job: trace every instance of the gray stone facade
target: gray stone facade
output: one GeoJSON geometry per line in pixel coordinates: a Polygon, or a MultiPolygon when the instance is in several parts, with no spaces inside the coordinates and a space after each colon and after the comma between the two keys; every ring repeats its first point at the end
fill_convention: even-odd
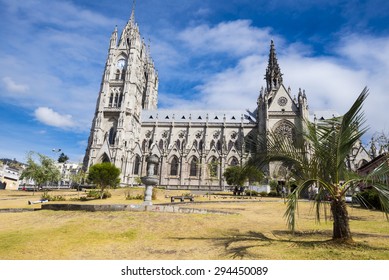
{"type": "MultiPolygon", "coordinates": [[[[159,185],[174,189],[198,189],[202,190],[221,189],[227,187],[222,175],[227,166],[244,164],[249,158],[252,147],[247,139],[256,135],[264,135],[270,130],[287,135],[301,142],[302,119],[309,118],[307,95],[300,89],[292,95],[291,89],[284,88],[281,70],[278,64],[274,43],[271,42],[268,65],[265,76],[266,88],[262,88],[256,104],[253,99],[254,110],[250,111],[181,111],[157,110],[158,94],[158,75],[146,44],[142,40],[132,11],[130,19],[119,37],[117,27],[111,36],[107,58],[87,148],[84,160],[84,165],[86,169],[93,164],[106,161],[112,162],[121,169],[121,185],[138,185],[139,178],[147,174],[146,157],[152,153],[160,159],[154,173],[159,177],[159,185]]],[[[273,163],[265,169],[269,179],[283,180],[284,168],[278,163],[273,163]]]]}

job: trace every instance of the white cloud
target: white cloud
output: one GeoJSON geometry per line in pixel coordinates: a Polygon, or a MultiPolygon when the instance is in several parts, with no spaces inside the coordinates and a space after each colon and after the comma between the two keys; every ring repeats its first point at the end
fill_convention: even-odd
{"type": "Polygon", "coordinates": [[[213,54],[233,54],[237,58],[232,66],[202,77],[196,89],[196,96],[185,103],[185,97],[168,95],[161,99],[164,104],[170,104],[169,108],[208,109],[255,109],[258,93],[261,86],[265,86],[264,76],[267,64],[270,38],[275,38],[279,64],[284,75],[284,83],[286,87],[291,86],[292,95],[297,94],[300,87],[306,90],[311,111],[328,109],[336,111],[341,114],[345,113],[365,86],[369,87],[371,93],[365,104],[364,109],[371,133],[388,129],[387,120],[381,116],[387,110],[389,79],[389,37],[362,36],[355,34],[342,37],[340,41],[333,44],[333,53],[323,56],[314,56],[309,47],[299,42],[295,42],[287,45],[281,36],[270,36],[270,30],[266,28],[262,29],[251,26],[250,21],[223,22],[214,27],[201,25],[187,29],[178,36],[186,43],[190,50],[198,52],[206,57],[213,54]]]}
{"type": "Polygon", "coordinates": [[[249,56],[240,60],[236,66],[225,70],[214,75],[206,79],[205,83],[196,88],[201,92],[202,106],[205,106],[209,108],[226,109],[255,109],[256,102],[259,90],[263,80],[262,72],[265,66],[265,63],[261,62],[261,56],[249,56]]]}
{"type": "Polygon", "coordinates": [[[8,77],[4,77],[2,80],[7,90],[11,92],[17,93],[21,93],[26,92],[29,88],[27,85],[21,84],[16,83],[12,78],[8,77]]]}
{"type": "Polygon", "coordinates": [[[46,107],[40,107],[35,110],[35,116],[37,120],[47,125],[62,128],[66,128],[74,126],[74,123],[71,115],[62,115],[50,108],[46,107]]]}
{"type": "Polygon", "coordinates": [[[205,54],[212,52],[222,52],[233,55],[238,56],[246,55],[258,51],[260,45],[266,42],[267,46],[272,36],[270,35],[271,29],[269,28],[257,28],[251,25],[251,21],[247,20],[235,20],[237,21],[222,22],[213,27],[204,24],[186,29],[177,36],[188,45],[190,49],[194,50],[198,55],[205,54]]]}

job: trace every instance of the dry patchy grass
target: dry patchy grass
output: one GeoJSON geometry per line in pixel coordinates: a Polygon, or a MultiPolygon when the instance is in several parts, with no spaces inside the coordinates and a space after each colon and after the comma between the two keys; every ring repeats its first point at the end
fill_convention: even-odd
{"type": "MultiPolygon", "coordinates": [[[[298,223],[298,231],[293,235],[288,231],[283,216],[285,205],[282,200],[275,198],[264,198],[260,201],[241,200],[233,202],[186,204],[181,207],[188,207],[228,211],[236,215],[163,213],[147,212],[114,212],[48,211],[44,210],[16,213],[0,213],[0,259],[73,259],[77,260],[86,259],[132,259],[166,259],[194,260],[221,259],[359,259],[389,259],[389,225],[382,213],[356,208],[349,209],[351,227],[355,243],[346,245],[334,244],[331,240],[332,221],[317,224],[314,219],[312,207],[309,202],[301,201],[298,223]]],[[[28,205],[28,200],[38,200],[41,193],[34,194],[22,192],[0,191],[0,209],[9,208],[39,208],[40,204],[28,205]]],[[[128,189],[111,190],[113,195],[110,199],[76,203],[108,203],[112,204],[137,203],[142,202],[125,200],[128,189]]],[[[165,196],[173,193],[159,190],[156,203],[166,203],[170,200],[165,196]]],[[[68,198],[75,198],[81,195],[74,191],[59,193],[68,198]]],[[[199,196],[195,201],[209,201],[214,202],[219,198],[199,196]]],[[[131,190],[132,193],[141,193],[143,190],[131,190]]],[[[182,191],[174,191],[173,195],[182,194],[182,191]]]]}

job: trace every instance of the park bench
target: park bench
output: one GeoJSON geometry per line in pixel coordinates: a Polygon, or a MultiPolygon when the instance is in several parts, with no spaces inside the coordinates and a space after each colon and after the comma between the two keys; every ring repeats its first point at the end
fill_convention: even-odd
{"type": "Polygon", "coordinates": [[[170,197],[171,199],[172,204],[175,200],[175,199],[179,199],[181,201],[179,202],[183,202],[186,200],[184,199],[191,201],[189,202],[194,202],[194,197],[192,196],[172,196],[170,197]]]}

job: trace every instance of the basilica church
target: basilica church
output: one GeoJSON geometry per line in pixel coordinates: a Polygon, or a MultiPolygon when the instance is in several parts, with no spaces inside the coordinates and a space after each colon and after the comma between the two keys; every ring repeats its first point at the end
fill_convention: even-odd
{"type": "MultiPolygon", "coordinates": [[[[117,28],[113,31],[109,43],[109,49],[90,133],[83,166],[88,169],[91,165],[102,162],[111,162],[121,169],[121,186],[138,185],[141,177],[146,175],[147,169],[146,157],[152,154],[158,156],[159,162],[155,167],[154,173],[159,177],[159,186],[171,189],[220,190],[227,186],[223,176],[224,171],[228,166],[242,165],[249,159],[253,150],[250,139],[263,135],[270,131],[288,136],[297,141],[301,140],[301,133],[304,119],[315,120],[328,117],[323,113],[310,114],[308,110],[308,100],[305,91],[300,89],[292,93],[291,89],[284,86],[283,77],[277,58],[274,43],[270,43],[268,64],[265,74],[266,86],[261,89],[257,100],[253,100],[253,110],[230,111],[196,110],[192,111],[166,110],[158,110],[158,74],[149,50],[142,38],[132,9],[131,17],[119,36],[117,28]]],[[[351,156],[349,165],[352,169],[356,169],[371,158],[369,154],[360,143],[351,156]]],[[[269,165],[265,171],[267,179],[281,181],[285,179],[284,166],[274,163],[269,165]]]]}

